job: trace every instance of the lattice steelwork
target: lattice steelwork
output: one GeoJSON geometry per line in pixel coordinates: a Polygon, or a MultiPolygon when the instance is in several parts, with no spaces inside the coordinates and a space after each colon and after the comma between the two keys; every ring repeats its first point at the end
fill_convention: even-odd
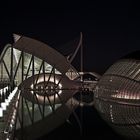
{"type": "Polygon", "coordinates": [[[107,71],[100,80],[96,87],[95,94],[95,106],[100,113],[103,119],[107,121],[116,131],[122,135],[129,137],[136,138],[140,138],[140,62],[139,60],[131,59],[121,59],[121,60],[117,62],[108,69],[107,71]]]}
{"type": "MultiPolygon", "coordinates": [[[[12,45],[7,45],[4,49],[0,57],[0,139],[7,140],[19,139],[24,140],[28,140],[35,139],[51,131],[60,125],[67,120],[71,113],[74,113],[75,108],[83,103],[77,100],[73,96],[76,92],[82,89],[82,85],[88,83],[83,81],[73,80],[75,79],[80,76],[80,75],[70,63],[70,60],[69,60],[58,52],[47,45],[43,43],[33,39],[27,37],[15,35],[15,43],[12,45]]],[[[90,82],[93,82],[88,84],[92,91],[97,81],[90,82]]],[[[81,126],[79,120],[77,120],[80,128],[81,126]]],[[[94,73],[95,77],[99,77],[100,76],[94,73]]]]}
{"type": "Polygon", "coordinates": [[[62,56],[56,52],[52,49],[45,51],[50,55],[43,59],[44,52],[36,52],[39,50],[30,50],[34,44],[38,43],[38,47],[45,45],[37,41],[27,38],[22,37],[13,45],[7,45],[4,49],[1,55],[0,62],[0,76],[1,82],[0,95],[0,122],[1,120],[0,127],[0,139],[4,139],[9,140],[16,138],[21,139],[33,139],[38,137],[50,131],[65,121],[73,110],[77,105],[76,103],[73,103],[72,98],[73,94],[78,90],[78,86],[75,82],[70,80],[66,75],[69,75],[67,70],[71,69],[73,73],[78,74],[65,59],[63,60],[62,56]],[[60,59],[62,59],[61,64],[65,65],[65,69],[60,68],[60,72],[57,68],[59,69],[59,64],[55,64],[55,62],[60,59]],[[55,57],[53,61],[51,57],[55,57]],[[51,65],[47,62],[50,61],[51,65]]]}

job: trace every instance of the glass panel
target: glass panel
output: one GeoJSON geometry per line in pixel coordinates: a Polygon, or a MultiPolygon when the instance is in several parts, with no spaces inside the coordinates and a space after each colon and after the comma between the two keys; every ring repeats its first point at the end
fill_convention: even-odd
{"type": "Polygon", "coordinates": [[[29,65],[30,64],[32,55],[27,53],[24,53],[24,79],[26,76],[27,75],[27,77],[27,78],[31,76],[32,74],[32,62],[31,64],[29,69],[29,65]],[[28,69],[30,70],[29,71],[28,76],[27,74],[28,69]]]}
{"type": "Polygon", "coordinates": [[[66,76],[70,79],[72,80],[79,76],[79,74],[71,68],[67,71],[69,72],[66,72],[66,76]]]}
{"type": "MultiPolygon", "coordinates": [[[[39,71],[43,60],[40,59],[36,57],[34,57],[34,72],[35,74],[39,74],[39,71]]],[[[42,66],[40,73],[43,73],[43,68],[42,66]]]]}
{"type": "Polygon", "coordinates": [[[3,59],[5,63],[9,73],[10,73],[11,65],[11,57],[8,56],[11,56],[11,48],[12,47],[8,48],[3,58],[3,59]]]}

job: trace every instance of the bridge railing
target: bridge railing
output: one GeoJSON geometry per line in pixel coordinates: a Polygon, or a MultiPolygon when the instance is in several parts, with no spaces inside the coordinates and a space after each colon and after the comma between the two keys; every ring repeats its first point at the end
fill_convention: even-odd
{"type": "MultiPolygon", "coordinates": [[[[0,108],[2,115],[1,113],[0,122],[0,139],[5,140],[12,140],[14,133],[16,118],[18,103],[19,95],[17,91],[18,91],[18,90],[17,86],[11,93],[9,89],[9,95],[6,99],[5,97],[5,100],[1,102],[1,106],[0,108]]],[[[7,89],[5,93],[8,92],[7,89]]]]}

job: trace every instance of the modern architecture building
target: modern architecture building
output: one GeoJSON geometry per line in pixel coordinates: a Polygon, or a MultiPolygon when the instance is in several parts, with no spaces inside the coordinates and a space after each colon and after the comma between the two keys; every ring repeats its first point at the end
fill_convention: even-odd
{"type": "Polygon", "coordinates": [[[96,80],[88,81],[84,81],[83,78],[84,72],[78,72],[71,64],[79,49],[82,43],[82,35],[76,48],[71,55],[65,56],[61,54],[57,51],[46,44],[36,40],[23,36],[18,35],[14,35],[15,42],[11,45],[11,44],[6,45],[3,50],[0,57],[0,139],[5,140],[20,139],[24,140],[28,140],[35,139],[51,131],[66,121],[75,108],[80,105],[84,105],[85,103],[77,100],[73,96],[76,92],[86,89],[93,91],[97,82],[100,77],[99,75],[93,72],[87,73],[96,77],[96,80]]]}
{"type": "Polygon", "coordinates": [[[130,138],[134,139],[135,138],[140,138],[140,86],[140,52],[138,51],[124,57],[112,65],[105,73],[99,81],[97,85],[96,86],[94,99],[96,108],[99,112],[103,119],[108,122],[108,123],[115,131],[124,136],[130,138]]]}

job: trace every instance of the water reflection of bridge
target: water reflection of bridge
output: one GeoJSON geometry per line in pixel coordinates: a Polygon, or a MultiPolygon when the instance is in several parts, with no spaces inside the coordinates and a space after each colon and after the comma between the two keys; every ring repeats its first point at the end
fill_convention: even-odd
{"type": "Polygon", "coordinates": [[[76,54],[77,51],[81,44],[81,39],[73,55],[69,60],[58,52],[47,45],[41,42],[22,36],[15,35],[15,43],[12,45],[7,45],[4,49],[0,57],[0,121],[0,139],[6,140],[17,139],[34,139],[40,136],[49,132],[64,122],[74,110],[77,106],[82,105],[87,103],[81,101],[74,98],[74,94],[79,91],[85,90],[89,90],[92,92],[99,78],[99,76],[94,73],[96,79],[95,81],[91,80],[86,81],[82,79],[78,79],[82,74],[77,71],[70,63],[76,54]]]}

